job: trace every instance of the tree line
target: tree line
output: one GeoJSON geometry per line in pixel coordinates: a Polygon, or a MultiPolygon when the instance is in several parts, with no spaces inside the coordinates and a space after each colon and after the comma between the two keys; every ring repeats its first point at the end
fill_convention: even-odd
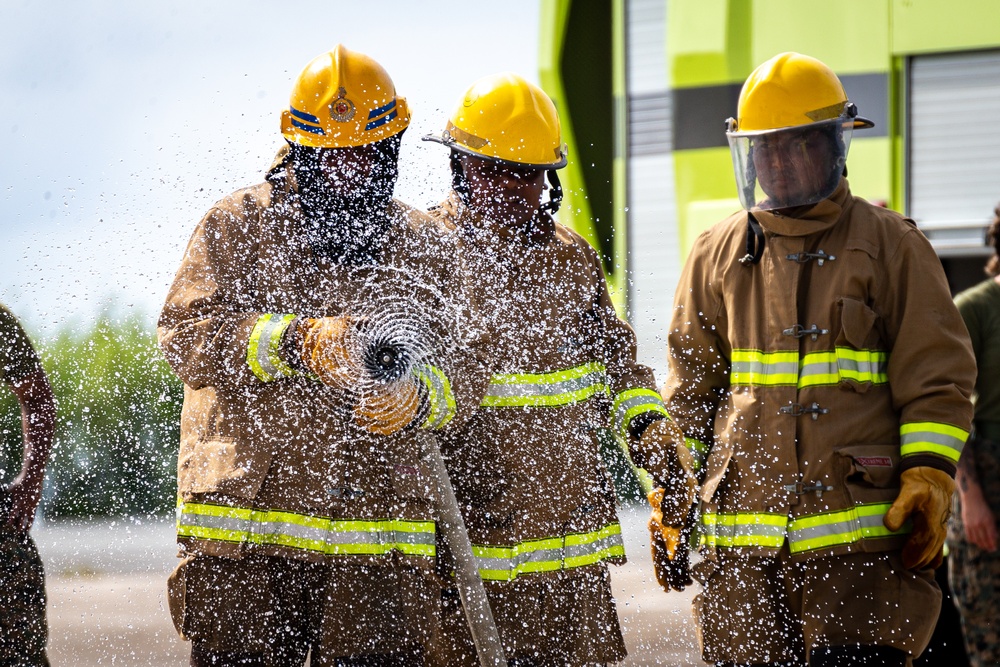
{"type": "MultiPolygon", "coordinates": [[[[175,504],[176,466],[183,387],[164,360],[156,342],[155,333],[142,315],[131,315],[120,319],[108,313],[87,326],[67,325],[50,340],[33,339],[57,401],[57,420],[53,450],[48,467],[40,510],[46,518],[137,515],[161,516],[170,514],[175,504]]],[[[12,391],[0,391],[0,479],[7,483],[19,472],[22,447],[20,410],[12,391]]]]}

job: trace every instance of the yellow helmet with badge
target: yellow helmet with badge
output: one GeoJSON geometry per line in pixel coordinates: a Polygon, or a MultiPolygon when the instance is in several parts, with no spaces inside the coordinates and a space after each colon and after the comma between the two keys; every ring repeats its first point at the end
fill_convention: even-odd
{"type": "Polygon", "coordinates": [[[334,49],[317,57],[309,63],[299,76],[292,90],[289,109],[282,112],[281,129],[283,135],[288,141],[304,146],[316,148],[337,148],[361,146],[382,140],[402,132],[409,124],[409,111],[405,99],[397,96],[393,82],[383,67],[370,57],[338,45],[334,49]]]}
{"type": "Polygon", "coordinates": [[[740,94],[736,118],[727,119],[727,130],[741,202],[747,210],[788,208],[816,203],[833,193],[843,172],[853,130],[874,127],[872,121],[859,116],[856,105],[850,101],[840,80],[830,68],[816,58],[792,52],[777,55],[757,67],[746,80],[740,94]]]}
{"type": "Polygon", "coordinates": [[[425,140],[441,143],[458,152],[504,163],[520,168],[553,170],[565,167],[567,160],[567,150],[562,141],[559,118],[553,101],[538,87],[513,73],[500,73],[477,80],[466,92],[450,118],[442,135],[425,135],[425,140]]]}

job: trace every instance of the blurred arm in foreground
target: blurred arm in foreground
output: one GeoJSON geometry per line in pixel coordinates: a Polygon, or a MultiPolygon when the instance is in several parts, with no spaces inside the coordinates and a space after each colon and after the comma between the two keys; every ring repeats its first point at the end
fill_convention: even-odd
{"type": "Polygon", "coordinates": [[[23,457],[19,474],[8,484],[0,486],[0,656],[13,656],[23,661],[16,664],[37,665],[48,664],[45,654],[47,638],[45,584],[42,563],[29,532],[40,500],[46,464],[52,447],[55,417],[55,403],[52,391],[32,345],[14,316],[0,304],[0,377],[16,395],[22,414],[23,457]]]}

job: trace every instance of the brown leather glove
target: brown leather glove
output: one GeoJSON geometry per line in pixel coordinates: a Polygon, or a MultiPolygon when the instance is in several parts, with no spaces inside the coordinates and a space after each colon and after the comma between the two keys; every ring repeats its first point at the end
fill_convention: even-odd
{"type": "Polygon", "coordinates": [[[351,371],[350,356],[355,319],[348,316],[335,316],[318,318],[304,318],[298,324],[298,333],[302,338],[300,354],[303,364],[325,384],[342,388],[350,387],[356,382],[355,371],[351,371]]]}
{"type": "Polygon", "coordinates": [[[649,425],[642,434],[640,440],[640,450],[645,452],[650,460],[647,470],[653,477],[657,485],[663,487],[663,493],[654,508],[662,514],[662,525],[678,527],[683,524],[696,498],[698,483],[694,470],[694,458],[686,446],[683,433],[675,423],[667,419],[660,419],[649,425]]]}
{"type": "Polygon", "coordinates": [[[942,561],[942,549],[946,534],[946,523],[950,514],[952,496],[956,484],[949,474],[935,468],[919,466],[904,471],[901,475],[901,487],[899,495],[883,519],[885,527],[893,531],[899,530],[908,518],[912,520],[913,528],[912,533],[902,552],[903,565],[912,570],[938,567],[942,561]]]}
{"type": "Polygon", "coordinates": [[[682,591],[693,583],[689,571],[689,544],[691,524],[693,520],[693,511],[677,526],[663,526],[663,516],[660,509],[664,490],[660,487],[650,491],[647,497],[653,509],[648,525],[650,533],[650,544],[655,576],[666,593],[672,590],[682,591]]]}
{"type": "Polygon", "coordinates": [[[655,573],[658,581],[665,591],[676,590],[680,591],[692,583],[689,573],[689,544],[693,506],[696,499],[698,482],[694,472],[694,459],[684,442],[684,436],[677,425],[668,419],[662,419],[649,424],[640,437],[640,449],[648,458],[658,486],[648,493],[647,497],[653,509],[648,525],[650,533],[650,544],[655,573]]]}
{"type": "Polygon", "coordinates": [[[398,381],[386,385],[361,397],[353,411],[354,420],[357,425],[372,433],[380,435],[392,435],[414,422],[421,410],[422,397],[415,382],[398,381]]]}

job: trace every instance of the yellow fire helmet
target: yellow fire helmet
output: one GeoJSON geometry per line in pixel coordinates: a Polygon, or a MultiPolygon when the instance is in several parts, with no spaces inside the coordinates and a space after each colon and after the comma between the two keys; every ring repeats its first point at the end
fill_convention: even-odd
{"type": "Polygon", "coordinates": [[[727,135],[740,199],[744,208],[769,210],[790,208],[817,203],[834,193],[844,172],[853,130],[873,127],[871,120],[858,116],[857,106],[848,100],[844,87],[834,72],[817,59],[797,53],[788,52],[779,54],[757,67],[746,80],[739,98],[737,119],[727,119],[727,135]]]}
{"type": "Polygon", "coordinates": [[[366,145],[398,134],[408,126],[410,117],[405,98],[397,96],[393,82],[383,67],[370,57],[338,45],[334,49],[317,57],[309,63],[299,76],[292,90],[289,109],[282,112],[281,131],[286,140],[305,146],[317,148],[339,148],[366,145]]]}
{"type": "Polygon", "coordinates": [[[812,57],[792,52],[785,52],[777,55],[757,67],[746,80],[739,98],[737,120],[729,119],[729,133],[743,133],[767,131],[837,120],[853,120],[853,129],[871,128],[875,123],[857,115],[857,109],[848,99],[842,84],[834,72],[822,62],[812,57]]]}
{"type": "Polygon", "coordinates": [[[466,92],[450,118],[442,135],[428,135],[422,139],[443,144],[455,151],[508,164],[514,167],[551,170],[564,167],[567,162],[567,148],[562,142],[559,118],[554,104],[544,91],[517,75],[510,73],[500,73],[477,80],[466,92]]]}

